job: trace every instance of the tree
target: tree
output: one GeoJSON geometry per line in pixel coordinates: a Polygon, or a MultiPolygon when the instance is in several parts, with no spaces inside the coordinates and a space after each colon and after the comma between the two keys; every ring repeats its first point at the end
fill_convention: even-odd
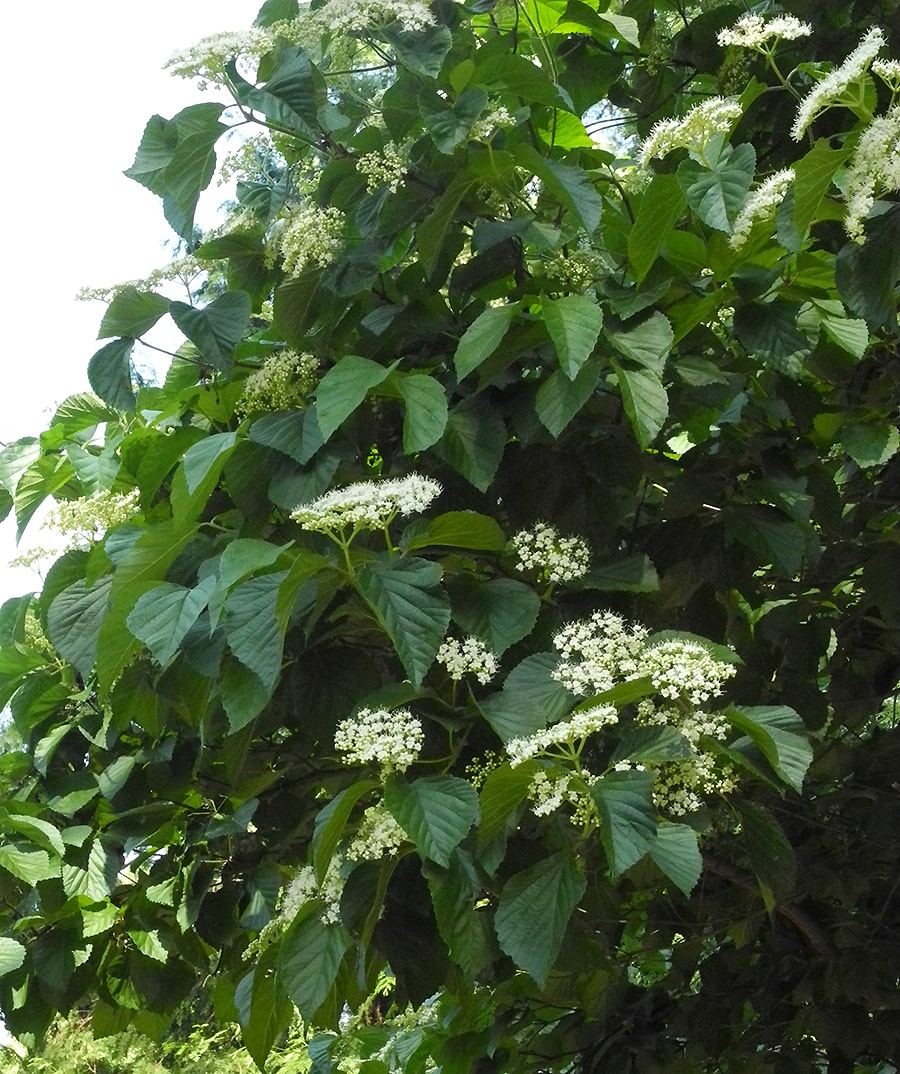
{"type": "Polygon", "coordinates": [[[40,594],[6,603],[0,621],[2,693],[28,750],[6,755],[0,1000],[8,1026],[23,1039],[42,1034],[56,1012],[93,995],[93,1031],[108,1035],[129,1025],[158,1036],[198,979],[213,978],[218,1017],[235,1021],[260,1067],[299,1009],[314,1070],[725,1071],[888,1070],[897,1057],[896,721],[884,703],[897,679],[897,458],[898,70],[887,49],[898,15],[792,4],[787,14],[746,15],[738,4],[514,0],[330,0],[300,11],[293,0],[266,0],[250,33],[210,39],[175,61],[175,72],[206,79],[218,99],[149,121],[129,175],[155,193],[191,259],[219,281],[187,303],[132,285],[112,297],[88,371],[92,390],[64,401],[45,432],[0,453],[0,477],[21,531],[46,497],[94,512],[81,542],[52,564],[40,594]],[[237,204],[221,234],[198,236],[193,215],[227,130],[252,123],[263,130],[238,148],[237,204]],[[130,361],[136,341],[167,315],[186,337],[162,385],[137,384],[130,361]]]}

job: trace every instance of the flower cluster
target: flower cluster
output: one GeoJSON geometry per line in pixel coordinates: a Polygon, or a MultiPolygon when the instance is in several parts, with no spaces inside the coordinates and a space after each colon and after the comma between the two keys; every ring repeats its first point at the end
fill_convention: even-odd
{"type": "Polygon", "coordinates": [[[734,26],[718,31],[717,40],[720,46],[734,46],[747,48],[767,53],[778,40],[791,40],[810,35],[813,29],[808,23],[799,21],[795,16],[787,15],[776,16],[768,20],[759,15],[747,13],[740,17],[734,26]]]}
{"type": "Polygon", "coordinates": [[[741,104],[718,97],[712,97],[692,108],[681,120],[672,118],[659,121],[651,130],[641,147],[640,158],[642,165],[646,167],[652,158],[662,158],[677,149],[687,149],[692,156],[700,155],[711,139],[717,135],[727,135],[736,121],[742,116],[741,104]]]}
{"type": "Polygon", "coordinates": [[[344,764],[376,764],[381,766],[383,776],[393,772],[404,772],[417,758],[424,742],[424,732],[421,722],[405,708],[392,710],[363,708],[353,717],[346,719],[339,724],[334,737],[335,748],[345,754],[344,764]]]}
{"type": "Polygon", "coordinates": [[[653,789],[654,802],[659,810],[674,816],[681,816],[699,809],[705,795],[730,793],[736,785],[732,766],[718,764],[715,758],[709,754],[699,753],[692,757],[681,760],[668,762],[656,771],[653,789]]]}
{"type": "Polygon", "coordinates": [[[471,128],[470,136],[472,140],[486,142],[490,141],[498,130],[516,126],[516,120],[504,106],[498,106],[476,121],[471,128]]]}
{"type": "Polygon", "coordinates": [[[587,572],[590,561],[590,550],[585,541],[578,537],[561,537],[553,526],[539,521],[531,529],[517,532],[510,541],[518,558],[516,569],[520,571],[535,571],[541,580],[555,582],[567,582],[581,577],[587,572]]]}
{"type": "Polygon", "coordinates": [[[395,143],[390,143],[382,149],[361,155],[356,162],[357,168],[367,181],[367,190],[370,194],[385,186],[391,193],[395,193],[400,189],[408,168],[408,163],[402,150],[395,143]]]}
{"type": "Polygon", "coordinates": [[[894,94],[900,92],[900,61],[896,60],[887,60],[875,59],[871,65],[871,70],[884,80],[891,89],[894,94]]]}
{"type": "Polygon", "coordinates": [[[833,70],[815,86],[801,103],[791,130],[792,137],[798,142],[806,130],[819,114],[830,106],[839,103],[846,90],[864,75],[869,65],[885,45],[884,35],[880,28],[872,27],[864,36],[859,45],[847,57],[841,65],[833,70]]]}
{"type": "Polygon", "coordinates": [[[85,498],[61,501],[49,512],[41,528],[55,531],[67,538],[63,551],[79,548],[91,542],[99,541],[108,530],[133,518],[138,508],[139,492],[135,490],[128,493],[117,493],[102,489],[85,498]]]}
{"type": "Polygon", "coordinates": [[[874,202],[878,188],[888,191],[900,191],[900,104],[895,104],[886,114],[877,118],[863,131],[847,170],[845,194],[847,209],[844,223],[848,236],[859,244],[865,240],[863,225],[874,202]]]}
{"type": "Polygon", "coordinates": [[[285,349],[273,353],[266,357],[261,368],[248,376],[244,383],[239,408],[243,413],[268,410],[286,410],[301,407],[306,397],[315,385],[318,362],[312,354],[306,353],[299,354],[292,350],[285,349]]]}
{"type": "Polygon", "coordinates": [[[574,694],[586,695],[597,694],[610,689],[618,682],[636,678],[645,672],[641,663],[648,631],[643,625],[627,623],[618,615],[608,612],[596,612],[588,619],[567,624],[554,638],[554,646],[562,656],[552,675],[574,694]]]}
{"type": "Polygon", "coordinates": [[[284,274],[297,277],[308,265],[324,267],[332,262],[344,246],[344,214],[334,206],[320,208],[312,204],[306,204],[290,212],[289,216],[278,223],[272,233],[266,253],[266,260],[270,267],[274,266],[280,254],[284,274]]]}
{"type": "Polygon", "coordinates": [[[354,532],[383,529],[398,515],[403,516],[424,511],[441,492],[441,485],[432,479],[413,473],[401,478],[359,482],[331,491],[308,503],[299,505],[291,512],[291,516],[305,530],[329,533],[344,531],[351,526],[354,532]]]}
{"type": "Polygon", "coordinates": [[[618,713],[615,707],[610,705],[600,705],[572,713],[569,718],[526,737],[518,737],[508,741],[505,748],[510,759],[510,766],[515,767],[535,756],[552,752],[550,748],[554,746],[568,746],[569,750],[563,752],[562,756],[569,757],[573,749],[578,753],[578,748],[588,736],[618,722],[618,713]]]}
{"type": "Polygon", "coordinates": [[[208,36],[189,48],[174,53],[163,67],[176,76],[190,79],[199,78],[199,89],[204,90],[212,83],[222,83],[226,81],[225,65],[230,61],[236,62],[240,73],[253,80],[258,60],[275,46],[275,37],[271,31],[260,27],[253,27],[246,31],[220,33],[208,36]]]}
{"type": "Polygon", "coordinates": [[[636,717],[637,724],[648,726],[668,726],[677,729],[684,737],[693,749],[698,750],[703,737],[724,740],[728,730],[728,721],[722,713],[711,713],[697,709],[687,710],[683,707],[667,706],[658,706],[652,699],[646,699],[638,703],[636,717]]]}
{"type": "Polygon", "coordinates": [[[324,924],[334,924],[340,920],[340,904],[343,892],[344,882],[341,872],[341,857],[337,855],[331,861],[321,884],[317,883],[314,867],[307,865],[300,868],[282,896],[278,914],[286,923],[290,923],[302,907],[313,899],[321,899],[323,906],[321,917],[324,924]]]}
{"type": "Polygon", "coordinates": [[[646,647],[643,652],[641,662],[641,672],[650,676],[654,688],[664,698],[672,701],[683,698],[693,705],[700,705],[721,694],[724,682],[735,674],[735,666],[715,659],[704,645],[694,641],[678,638],[671,638],[646,647]]]}
{"type": "Polygon", "coordinates": [[[730,243],[733,249],[738,250],[744,245],[749,237],[755,222],[772,216],[785,197],[795,178],[794,169],[787,168],[778,171],[768,178],[750,195],[736,218],[730,243]]]}
{"type": "Polygon", "coordinates": [[[382,802],[365,809],[358,831],[346,850],[346,860],[351,861],[377,861],[394,855],[408,838],[406,832],[397,822],[382,802]]]}
{"type": "Polygon", "coordinates": [[[397,22],[405,32],[420,32],[434,24],[434,18],[427,4],[414,0],[326,0],[328,1],[309,15],[322,32],[339,33],[364,33],[397,22]]]}
{"type": "Polygon", "coordinates": [[[557,284],[560,289],[584,292],[608,273],[608,267],[601,254],[591,249],[578,249],[565,254],[556,254],[541,266],[547,278],[557,284]]]}
{"type": "Polygon", "coordinates": [[[462,641],[447,637],[436,653],[436,660],[445,667],[452,680],[459,681],[467,674],[473,674],[482,685],[490,681],[497,672],[499,665],[496,657],[480,639],[471,636],[462,641]]]}

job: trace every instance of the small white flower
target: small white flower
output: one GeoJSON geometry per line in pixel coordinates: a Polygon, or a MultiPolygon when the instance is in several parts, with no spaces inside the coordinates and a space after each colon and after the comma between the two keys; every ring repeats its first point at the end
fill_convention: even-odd
{"type": "Polygon", "coordinates": [[[362,155],[356,161],[357,168],[367,181],[367,192],[371,194],[384,186],[394,194],[400,189],[408,169],[408,163],[405,155],[395,143],[389,143],[384,149],[370,152],[362,155]]]}
{"type": "Polygon", "coordinates": [[[590,735],[618,723],[618,713],[613,705],[600,705],[573,714],[566,720],[560,721],[530,736],[515,738],[506,743],[506,751],[510,758],[510,766],[516,767],[532,757],[547,753],[554,746],[564,744],[573,744],[582,742],[590,735]]]}
{"type": "Polygon", "coordinates": [[[364,33],[397,22],[405,32],[420,32],[434,24],[434,18],[426,4],[415,0],[330,0],[309,14],[321,30],[333,33],[364,33]]]}
{"type": "Polygon", "coordinates": [[[739,103],[715,96],[693,107],[682,119],[664,119],[656,124],[641,145],[640,160],[645,168],[653,158],[662,158],[678,148],[685,148],[693,155],[701,154],[708,143],[714,136],[729,133],[743,113],[739,103]]]}
{"type": "Polygon", "coordinates": [[[520,571],[535,571],[541,579],[556,583],[571,581],[583,576],[587,572],[590,562],[590,550],[585,541],[575,536],[561,537],[555,528],[544,522],[538,522],[531,529],[517,532],[510,541],[518,558],[516,569],[520,571]]]}
{"type": "Polygon", "coordinates": [[[240,74],[255,80],[256,66],[260,58],[275,46],[275,36],[269,29],[253,27],[246,31],[220,33],[208,36],[189,48],[174,53],[163,67],[177,77],[199,79],[199,88],[204,91],[210,83],[226,83],[225,65],[230,61],[236,62],[240,74]]]}
{"type": "Polygon", "coordinates": [[[392,710],[363,708],[353,717],[346,719],[339,724],[334,737],[335,747],[345,754],[344,764],[376,764],[381,766],[383,776],[393,772],[404,772],[417,758],[424,742],[424,732],[421,722],[405,708],[392,710]]]}
{"type": "Polygon", "coordinates": [[[794,169],[781,169],[768,178],[752,193],[747,198],[735,221],[730,244],[734,250],[740,249],[746,242],[756,221],[773,216],[795,179],[794,169]]]}
{"type": "Polygon", "coordinates": [[[436,655],[436,661],[444,666],[452,680],[459,681],[467,674],[473,674],[481,684],[486,684],[497,672],[499,665],[496,657],[480,639],[471,636],[462,641],[447,637],[441,645],[436,655]]]}
{"type": "Polygon", "coordinates": [[[900,104],[896,104],[884,115],[877,118],[863,131],[847,170],[845,197],[847,208],[845,219],[845,228],[849,237],[859,244],[865,241],[864,222],[874,202],[876,193],[880,189],[886,191],[900,191],[900,104]]]}
{"type": "Polygon", "coordinates": [[[589,619],[570,623],[557,633],[553,641],[562,658],[553,672],[553,676],[574,694],[587,695],[601,693],[611,688],[618,682],[635,678],[645,673],[640,664],[648,629],[638,624],[626,624],[621,617],[609,612],[595,612],[589,619]]]}
{"type": "Polygon", "coordinates": [[[440,484],[432,479],[413,473],[400,478],[360,482],[330,491],[312,502],[300,505],[291,512],[291,516],[303,529],[319,532],[336,532],[351,527],[356,531],[381,529],[390,523],[397,515],[404,516],[424,511],[442,490],[440,484]]]}
{"type": "Polygon", "coordinates": [[[748,13],[740,17],[733,27],[719,31],[717,39],[719,45],[744,47],[760,51],[771,42],[780,39],[791,40],[812,34],[812,26],[790,15],[777,16],[767,21],[762,16],[748,13]]]}
{"type": "Polygon", "coordinates": [[[309,265],[324,267],[332,263],[344,246],[344,214],[334,206],[322,208],[312,204],[306,204],[295,209],[286,217],[279,221],[270,238],[266,256],[267,263],[273,267],[280,256],[284,273],[295,278],[309,265]]]}
{"type": "Polygon", "coordinates": [[[348,861],[377,861],[394,855],[408,838],[407,833],[397,822],[382,802],[366,809],[356,835],[345,852],[348,861]]]}
{"type": "Polygon", "coordinates": [[[643,673],[650,675],[654,688],[663,698],[674,701],[683,697],[693,705],[698,706],[721,694],[724,682],[735,674],[735,666],[715,659],[702,644],[689,640],[674,638],[659,642],[646,648],[642,658],[643,673]]]}

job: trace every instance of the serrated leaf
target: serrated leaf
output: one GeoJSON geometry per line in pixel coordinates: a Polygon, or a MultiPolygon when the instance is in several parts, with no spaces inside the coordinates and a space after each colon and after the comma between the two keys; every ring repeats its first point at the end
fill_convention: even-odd
{"type": "Polygon", "coordinates": [[[591,792],[602,821],[600,833],[612,877],[618,876],[642,858],[654,844],[657,832],[656,815],[652,797],[653,773],[635,771],[610,772],[592,785],[591,792]]]}
{"type": "Polygon", "coordinates": [[[865,468],[882,465],[894,456],[900,447],[900,433],[893,423],[886,422],[848,423],[841,431],[840,442],[846,452],[861,468],[865,468]]]}
{"type": "Polygon", "coordinates": [[[234,1009],[241,1028],[241,1040],[259,1069],[263,1071],[269,1053],[277,1040],[284,1033],[296,1012],[286,996],[278,962],[282,947],[274,943],[264,950],[256,961],[252,970],[238,982],[234,996],[234,1009]]]}
{"type": "Polygon", "coordinates": [[[128,935],[138,949],[146,956],[160,963],[165,963],[168,959],[168,952],[160,940],[158,930],[128,930],[128,935]]]}
{"type": "Polygon", "coordinates": [[[457,850],[451,857],[446,869],[428,868],[426,873],[438,930],[452,959],[461,967],[468,979],[472,980],[491,961],[491,945],[486,913],[475,908],[480,889],[470,861],[457,850]]]}
{"type": "Polygon", "coordinates": [[[100,339],[118,336],[134,338],[139,337],[148,331],[169,311],[169,300],[157,293],[142,291],[133,286],[129,285],[116,292],[102,320],[98,334],[100,339]]]}
{"type": "Polygon", "coordinates": [[[502,691],[487,698],[481,705],[482,714],[504,743],[513,738],[530,735],[561,718],[572,706],[572,696],[552,675],[559,662],[558,653],[538,653],[526,658],[507,676],[502,691]]]}
{"type": "Polygon", "coordinates": [[[319,136],[319,110],[326,102],[326,91],[323,77],[304,52],[293,46],[286,46],[279,51],[278,60],[268,81],[261,87],[253,86],[238,75],[234,63],[228,64],[227,69],[241,104],[266,116],[270,121],[300,133],[305,139],[315,141],[319,136]]]}
{"type": "Polygon", "coordinates": [[[205,607],[215,584],[215,578],[210,577],[192,589],[171,583],[164,582],[143,594],[127,617],[126,624],[130,632],[147,646],[156,662],[164,667],[171,661],[185,637],[205,607]]]}
{"type": "Polygon", "coordinates": [[[590,178],[582,168],[544,157],[529,143],[520,143],[516,148],[516,156],[520,164],[529,170],[541,180],[547,192],[557,199],[564,206],[570,210],[588,234],[592,235],[598,226],[602,215],[603,201],[590,178]]]}
{"type": "Polygon", "coordinates": [[[684,194],[676,176],[672,174],[657,174],[653,178],[641,201],[633,227],[629,230],[627,246],[630,274],[638,284],[643,280],[654,263],[670,231],[683,212],[685,205],[684,194]]]}
{"type": "Polygon", "coordinates": [[[585,879],[572,852],[563,851],[546,858],[531,868],[512,877],[505,885],[501,894],[495,919],[495,927],[500,946],[518,967],[526,971],[540,987],[544,985],[560,949],[571,914],[580,901],[586,888],[585,879]]]}
{"type": "Polygon", "coordinates": [[[276,612],[280,586],[288,574],[286,570],[252,578],[233,589],[226,600],[225,633],[230,649],[246,668],[254,672],[270,693],[280,676],[283,644],[283,635],[276,612]]]}
{"type": "Polygon", "coordinates": [[[831,184],[836,171],[847,159],[851,151],[849,147],[832,148],[830,139],[819,139],[809,153],[792,165],[795,176],[793,186],[793,223],[798,239],[802,243],[817,215],[819,207],[831,184]]]}
{"type": "Polygon", "coordinates": [[[358,780],[342,791],[316,814],[312,844],[314,866],[318,883],[322,883],[350,816],[358,801],[380,785],[373,780],[358,780]]]}
{"type": "Polygon", "coordinates": [[[348,355],[341,358],[320,380],[316,393],[316,415],[323,442],[327,442],[336,429],[353,413],[366,397],[369,391],[382,383],[391,372],[391,367],[383,366],[366,358],[353,355],[348,355]]]}
{"type": "Polygon", "coordinates": [[[607,337],[615,350],[657,376],[662,377],[667,357],[674,343],[674,333],[668,318],[658,310],[635,326],[608,328],[607,337]]]}
{"type": "Polygon", "coordinates": [[[697,833],[687,825],[662,821],[658,824],[656,835],[648,850],[649,856],[666,876],[688,897],[701,876],[703,863],[697,840],[697,833]]]}
{"type": "Polygon", "coordinates": [[[443,434],[448,419],[448,404],[445,389],[435,377],[427,374],[410,373],[399,378],[397,386],[405,405],[403,428],[403,450],[409,456],[425,450],[437,442],[443,434]]]}
{"type": "MultiPolygon", "coordinates": [[[[787,706],[755,706],[738,708],[730,705],[726,713],[733,726],[744,734],[755,744],[776,773],[798,793],[802,790],[803,781],[813,757],[813,751],[803,722],[795,711],[787,706]]],[[[742,744],[740,740],[731,747],[739,751],[742,744]]]]}
{"type": "Polygon", "coordinates": [[[252,307],[249,295],[240,291],[228,291],[208,305],[198,308],[176,300],[170,303],[169,311],[175,324],[195,346],[203,359],[215,368],[227,375],[231,372],[234,350],[248,328],[252,307]]]}
{"type": "Polygon", "coordinates": [[[835,278],[842,299],[849,310],[865,319],[870,330],[894,336],[898,333],[896,281],[900,278],[900,207],[895,205],[874,219],[866,221],[864,245],[849,241],[838,254],[835,264],[835,278]]]}
{"type": "Polygon", "coordinates": [[[129,412],[135,409],[135,397],[132,378],[131,356],[135,340],[129,338],[115,340],[104,346],[93,355],[88,364],[87,375],[91,387],[102,400],[118,410],[129,412]]]}
{"type": "Polygon", "coordinates": [[[519,303],[501,306],[490,306],[483,310],[467,329],[458,342],[453,362],[459,382],[480,366],[497,348],[508,330],[513,318],[520,308],[519,303]]]}
{"type": "Polygon", "coordinates": [[[89,677],[96,660],[98,639],[106,614],[111,591],[112,576],[105,576],[90,587],[82,580],[70,585],[55,597],[50,606],[47,616],[47,629],[50,640],[61,655],[75,667],[84,678],[89,677]]]}
{"type": "Polygon", "coordinates": [[[479,814],[478,795],[470,783],[458,777],[444,775],[418,778],[410,783],[398,778],[388,781],[385,787],[384,802],[389,811],[414,842],[420,854],[444,866],[448,864],[450,854],[466,836],[479,814]]]}
{"type": "Polygon", "coordinates": [[[734,328],[738,338],[748,351],[776,370],[796,379],[802,373],[804,357],[811,351],[810,341],[798,326],[799,307],[793,303],[775,300],[771,302],[753,302],[742,306],[734,316],[734,328]]]}
{"type": "Polygon", "coordinates": [[[756,162],[756,154],[752,145],[745,143],[734,147],[726,146],[718,160],[709,168],[692,159],[683,161],[677,170],[677,177],[689,206],[693,209],[703,222],[715,229],[730,234],[735,219],[743,205],[753,179],[756,162]]]}
{"type": "Polygon", "coordinates": [[[497,522],[492,518],[474,511],[454,511],[439,515],[429,522],[426,528],[410,539],[403,542],[404,549],[409,551],[432,546],[441,546],[499,552],[505,547],[506,537],[497,522]]]}
{"type": "Polygon", "coordinates": [[[744,802],[737,805],[741,821],[741,834],[756,876],[779,900],[788,899],[793,893],[796,881],[797,865],[794,851],[781,826],[768,810],[754,803],[744,802]]]}
{"type": "Polygon", "coordinates": [[[539,419],[552,436],[558,437],[590,399],[600,379],[600,367],[596,362],[583,365],[573,380],[568,377],[563,370],[558,370],[553,373],[541,384],[535,399],[535,411],[539,419]]]}
{"type": "Polygon", "coordinates": [[[274,448],[303,465],[309,461],[323,444],[323,440],[315,409],[276,412],[264,415],[252,424],[248,434],[250,440],[263,446],[274,448]]]}
{"type": "Polygon", "coordinates": [[[59,862],[52,862],[47,852],[43,850],[26,850],[7,842],[0,846],[0,866],[29,886],[33,886],[42,881],[60,876],[59,862]]]}
{"type": "Polygon", "coordinates": [[[319,903],[313,902],[302,909],[285,934],[279,958],[278,977],[280,984],[296,1005],[305,1021],[310,1022],[326,999],[336,978],[343,957],[350,945],[350,936],[344,928],[337,924],[326,925],[321,921],[319,903]]]}
{"type": "Polygon", "coordinates": [[[503,420],[497,412],[479,397],[472,396],[463,400],[450,412],[444,434],[437,447],[438,454],[450,465],[480,491],[486,492],[502,459],[508,436],[503,420]]]}
{"type": "Polygon", "coordinates": [[[631,370],[624,368],[614,361],[613,366],[617,374],[624,408],[634,431],[635,437],[640,447],[645,450],[653,441],[664,426],[668,413],[668,396],[665,388],[657,375],[646,369],[631,370]]]}
{"type": "Polygon", "coordinates": [[[416,557],[390,561],[369,563],[360,573],[358,580],[361,594],[372,609],[391,640],[414,687],[420,686],[446,633],[450,617],[450,608],[445,592],[440,588],[441,570],[439,565],[416,557]]]}
{"type": "Polygon", "coordinates": [[[384,27],[381,32],[393,48],[397,61],[411,71],[429,78],[436,78],[440,72],[444,61],[452,46],[452,36],[448,26],[433,25],[417,31],[396,31],[391,27],[384,27]]]}
{"type": "Polygon", "coordinates": [[[450,591],[454,620],[461,630],[484,641],[497,656],[501,656],[508,648],[528,635],[533,628],[540,610],[540,600],[532,587],[513,579],[497,578],[486,581],[463,575],[452,584],[450,591]]]}
{"type": "Polygon", "coordinates": [[[506,834],[522,802],[526,798],[538,765],[538,761],[530,760],[513,767],[507,761],[487,772],[480,794],[480,818],[477,835],[479,845],[484,846],[490,843],[495,837],[506,834]]]}
{"type": "Polygon", "coordinates": [[[693,756],[693,750],[685,737],[672,727],[663,726],[629,727],[622,735],[611,758],[612,763],[626,759],[636,763],[654,764],[670,760],[685,759],[693,756]]]}
{"type": "Polygon", "coordinates": [[[27,953],[25,946],[15,940],[8,937],[0,937],[0,976],[13,972],[23,964],[27,953]]]}
{"type": "Polygon", "coordinates": [[[463,198],[477,181],[464,174],[459,174],[439,198],[433,210],[416,228],[416,245],[419,259],[429,279],[435,283],[435,276],[443,262],[444,246],[458,207],[463,198]]]}
{"type": "Polygon", "coordinates": [[[603,311],[594,297],[580,294],[571,294],[555,299],[542,298],[542,318],[555,348],[562,370],[570,381],[574,380],[580,370],[592,353],[599,337],[603,322],[603,311]]]}
{"type": "Polygon", "coordinates": [[[237,443],[237,432],[231,431],[209,435],[189,447],[185,453],[174,477],[171,498],[174,520],[180,524],[186,524],[200,515],[217,484],[223,467],[233,453],[237,443]]]}
{"type": "Polygon", "coordinates": [[[272,691],[266,687],[255,673],[237,661],[229,661],[223,664],[220,683],[222,702],[229,724],[229,730],[232,735],[250,724],[262,711],[269,701],[272,691]]]}

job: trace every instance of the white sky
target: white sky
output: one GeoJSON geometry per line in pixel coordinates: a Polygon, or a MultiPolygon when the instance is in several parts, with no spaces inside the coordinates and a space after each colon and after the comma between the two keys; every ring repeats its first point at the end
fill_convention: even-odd
{"type": "MultiPolygon", "coordinates": [[[[103,286],[142,276],[169,259],[162,243],[174,238],[156,197],[121,173],[132,164],[146,120],[156,112],[167,118],[197,100],[225,99],[214,94],[200,95],[191,83],[160,70],[171,53],[215,32],[247,28],[263,0],[155,0],[149,5],[133,0],[50,0],[40,6],[40,26],[26,5],[4,4],[0,14],[7,105],[4,111],[3,164],[0,170],[0,202],[5,208],[2,232],[4,251],[0,260],[4,361],[3,389],[0,393],[0,444],[41,432],[57,404],[72,393],[89,389],[85,368],[92,354],[102,345],[95,338],[104,307],[96,302],[75,302],[74,296],[82,286],[103,286]]],[[[0,524],[0,601],[40,587],[32,571],[5,567],[16,554],[13,519],[0,524]]],[[[213,186],[207,194],[207,215],[225,195],[213,186]]],[[[41,543],[36,521],[22,541],[41,543]]]]}

